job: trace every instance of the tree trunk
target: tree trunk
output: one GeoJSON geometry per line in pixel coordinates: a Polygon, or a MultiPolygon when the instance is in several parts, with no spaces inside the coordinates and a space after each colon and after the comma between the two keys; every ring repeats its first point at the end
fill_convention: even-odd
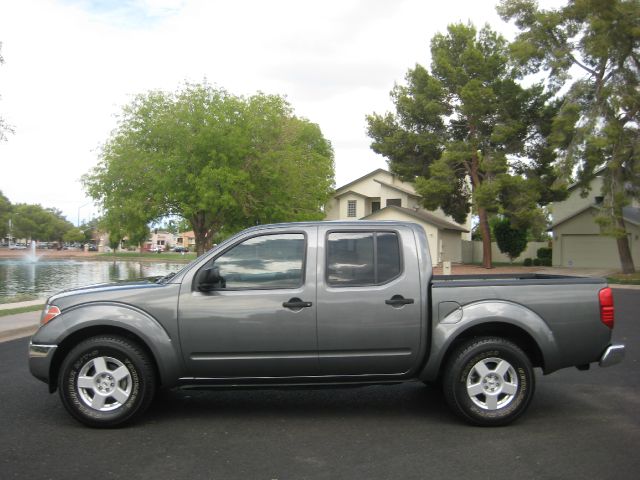
{"type": "Polygon", "coordinates": [[[202,255],[212,247],[212,228],[206,220],[206,213],[202,212],[197,212],[191,220],[196,243],[196,252],[198,257],[202,255]]]}
{"type": "MultiPolygon", "coordinates": [[[[479,225],[482,236],[483,248],[483,267],[489,269],[493,268],[492,266],[491,243],[491,234],[488,219],[488,215],[486,209],[478,206],[479,225]]],[[[476,189],[480,186],[481,182],[479,167],[479,158],[477,152],[472,155],[469,172],[472,184],[472,193],[475,197],[476,189]]]]}
{"type": "Polygon", "coordinates": [[[205,228],[206,229],[198,230],[194,229],[194,233],[196,244],[196,252],[198,257],[202,255],[207,252],[211,248],[212,244],[211,239],[210,230],[205,228]]]}
{"type": "MultiPolygon", "coordinates": [[[[635,268],[629,244],[629,240],[628,235],[625,234],[625,236],[621,238],[616,239],[622,271],[622,273],[626,274],[630,274],[635,273],[635,268]]],[[[622,230],[626,232],[626,227],[623,219],[619,218],[618,221],[618,225],[622,230]]]]}
{"type": "Polygon", "coordinates": [[[491,269],[492,267],[491,236],[487,213],[485,209],[478,207],[479,225],[482,236],[483,250],[483,267],[487,269],[491,269]]]}

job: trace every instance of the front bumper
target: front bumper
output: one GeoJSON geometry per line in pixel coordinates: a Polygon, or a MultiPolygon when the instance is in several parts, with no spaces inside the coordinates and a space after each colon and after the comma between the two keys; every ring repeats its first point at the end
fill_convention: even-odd
{"type": "Polygon", "coordinates": [[[600,367],[608,367],[616,364],[621,362],[624,358],[625,354],[625,346],[621,344],[616,344],[614,345],[610,345],[605,351],[600,359],[599,364],[600,367]]]}
{"type": "Polygon", "coordinates": [[[49,383],[50,369],[51,364],[57,345],[33,344],[35,343],[30,342],[29,347],[29,368],[32,375],[46,383],[49,383]]]}

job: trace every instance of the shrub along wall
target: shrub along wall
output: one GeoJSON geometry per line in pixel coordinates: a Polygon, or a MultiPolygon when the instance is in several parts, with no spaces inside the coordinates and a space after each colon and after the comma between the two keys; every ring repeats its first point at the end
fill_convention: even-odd
{"type": "MultiPolygon", "coordinates": [[[[463,263],[477,263],[482,261],[482,241],[470,241],[462,240],[462,259],[463,263]]],[[[538,249],[548,247],[548,242],[529,242],[526,249],[518,258],[514,259],[514,262],[523,262],[525,258],[537,258],[538,249]]],[[[508,256],[500,252],[496,242],[492,242],[492,258],[493,262],[509,262],[510,260],[508,256]]]]}

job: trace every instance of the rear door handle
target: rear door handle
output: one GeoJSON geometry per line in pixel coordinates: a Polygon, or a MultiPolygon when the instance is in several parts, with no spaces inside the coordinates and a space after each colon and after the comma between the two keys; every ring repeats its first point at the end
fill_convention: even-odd
{"type": "Polygon", "coordinates": [[[288,300],[290,301],[283,302],[283,307],[295,310],[305,308],[312,307],[312,302],[304,301],[299,298],[295,297],[288,300]]]}
{"type": "Polygon", "coordinates": [[[405,299],[402,295],[394,295],[391,299],[385,300],[385,304],[390,305],[393,307],[398,307],[409,304],[413,304],[414,303],[414,299],[410,298],[405,299]]]}

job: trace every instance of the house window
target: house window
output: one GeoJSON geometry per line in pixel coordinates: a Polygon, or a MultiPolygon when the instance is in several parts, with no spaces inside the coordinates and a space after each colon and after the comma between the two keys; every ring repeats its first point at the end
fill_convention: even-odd
{"type": "Polygon", "coordinates": [[[386,204],[386,206],[394,206],[401,207],[401,199],[399,198],[396,198],[392,199],[387,199],[386,204]]]}
{"type": "Polygon", "coordinates": [[[347,215],[349,217],[356,217],[356,207],[357,201],[355,200],[349,200],[348,202],[347,215]]]}
{"type": "Polygon", "coordinates": [[[598,205],[599,205],[603,204],[604,198],[603,196],[596,196],[595,199],[595,204],[598,205]]]}
{"type": "Polygon", "coordinates": [[[372,201],[371,206],[372,213],[373,213],[381,209],[381,202],[379,201],[372,201]]]}

